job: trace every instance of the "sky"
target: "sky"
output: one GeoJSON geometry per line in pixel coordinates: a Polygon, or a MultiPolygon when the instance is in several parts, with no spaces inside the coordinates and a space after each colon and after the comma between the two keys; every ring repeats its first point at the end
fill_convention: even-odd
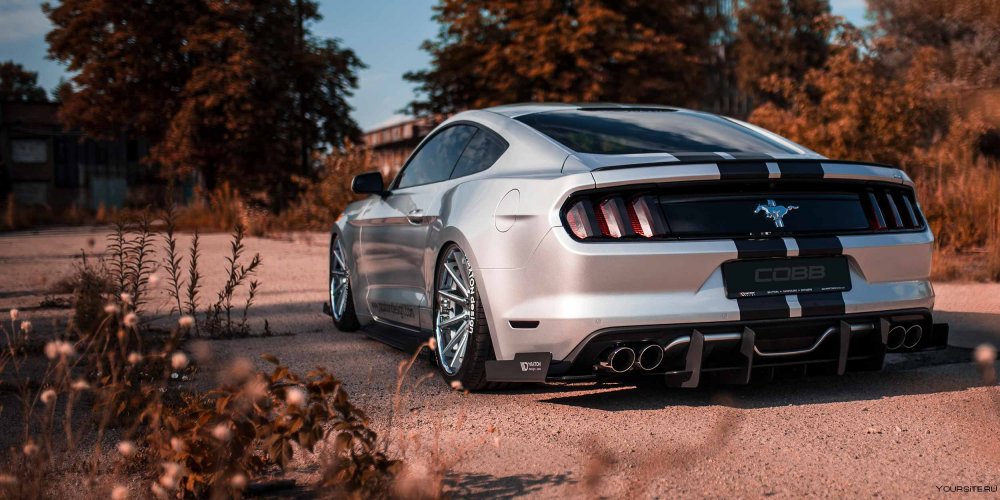
{"type": "MultiPolygon", "coordinates": [[[[349,102],[354,107],[353,116],[362,129],[371,129],[396,117],[399,112],[413,97],[413,85],[401,77],[406,71],[427,68],[431,58],[420,49],[421,42],[437,34],[437,27],[431,17],[434,0],[320,0],[320,11],[325,18],[311,27],[316,35],[341,39],[343,46],[352,48],[368,67],[359,73],[359,87],[349,102]]],[[[46,58],[47,47],[44,38],[51,25],[41,11],[41,0],[0,0],[0,61],[12,60],[39,74],[39,83],[46,89],[53,89],[62,77],[68,77],[63,66],[46,58]]],[[[866,0],[831,0],[832,13],[842,16],[857,25],[865,24],[866,0]]]]}

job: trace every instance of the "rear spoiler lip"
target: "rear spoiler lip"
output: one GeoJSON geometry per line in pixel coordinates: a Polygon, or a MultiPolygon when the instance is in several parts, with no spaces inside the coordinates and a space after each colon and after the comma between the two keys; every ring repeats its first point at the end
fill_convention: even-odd
{"type": "Polygon", "coordinates": [[[739,158],[729,159],[720,157],[716,159],[699,159],[668,161],[602,166],[589,170],[593,172],[627,169],[649,167],[698,164],[714,164],[753,163],[779,163],[832,164],[847,164],[863,166],[870,166],[900,170],[898,166],[874,162],[847,160],[834,160],[822,158],[807,158],[782,159],[769,157],[749,158],[739,158]]]}

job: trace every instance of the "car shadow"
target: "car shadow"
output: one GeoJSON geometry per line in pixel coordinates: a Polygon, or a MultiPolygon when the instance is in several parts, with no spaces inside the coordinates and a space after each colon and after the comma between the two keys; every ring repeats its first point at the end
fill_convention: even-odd
{"type": "Polygon", "coordinates": [[[560,473],[556,474],[521,474],[499,477],[488,474],[457,474],[451,475],[444,480],[450,498],[508,498],[542,493],[547,488],[575,482],[569,474],[560,473]]]}
{"type": "Polygon", "coordinates": [[[743,409],[749,409],[882,399],[886,397],[959,391],[984,385],[980,372],[971,361],[971,350],[951,347],[942,351],[936,351],[906,356],[890,355],[883,370],[879,372],[860,372],[848,373],[843,376],[811,376],[756,382],[746,385],[705,384],[695,389],[623,386],[614,390],[540,399],[539,402],[608,411],[650,410],[674,406],[696,406],[723,405],[743,409]]]}

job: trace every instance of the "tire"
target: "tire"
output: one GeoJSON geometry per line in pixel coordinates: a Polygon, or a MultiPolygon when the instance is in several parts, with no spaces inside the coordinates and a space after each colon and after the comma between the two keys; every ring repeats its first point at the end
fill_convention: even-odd
{"type": "Polygon", "coordinates": [[[329,263],[328,288],[330,303],[330,313],[334,323],[338,330],[346,332],[357,331],[360,325],[356,313],[353,295],[353,288],[350,284],[350,272],[346,265],[346,260],[340,237],[335,235],[331,242],[329,263]],[[342,306],[339,301],[343,301],[342,306]]]}
{"type": "Polygon", "coordinates": [[[486,361],[495,359],[490,333],[470,262],[458,245],[450,244],[442,252],[435,270],[434,323],[435,346],[434,359],[446,382],[453,386],[456,381],[461,384],[461,388],[472,391],[499,389],[508,385],[487,381],[485,369],[486,361]],[[448,344],[459,334],[459,330],[443,325],[461,316],[465,318],[460,324],[468,322],[468,326],[457,328],[468,330],[464,342],[459,336],[453,345],[448,344]],[[458,300],[463,298],[467,301],[464,305],[458,300]],[[461,356],[459,361],[453,361],[455,356],[461,356]]]}

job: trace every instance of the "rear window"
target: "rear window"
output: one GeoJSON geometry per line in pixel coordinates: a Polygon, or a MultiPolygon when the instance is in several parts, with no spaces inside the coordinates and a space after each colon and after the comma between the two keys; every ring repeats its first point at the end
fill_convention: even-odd
{"type": "Polygon", "coordinates": [[[717,116],[677,110],[607,110],[581,109],[535,113],[515,118],[572,150],[583,153],[612,154],[710,152],[742,152],[776,154],[800,153],[762,134],[717,116]]]}

